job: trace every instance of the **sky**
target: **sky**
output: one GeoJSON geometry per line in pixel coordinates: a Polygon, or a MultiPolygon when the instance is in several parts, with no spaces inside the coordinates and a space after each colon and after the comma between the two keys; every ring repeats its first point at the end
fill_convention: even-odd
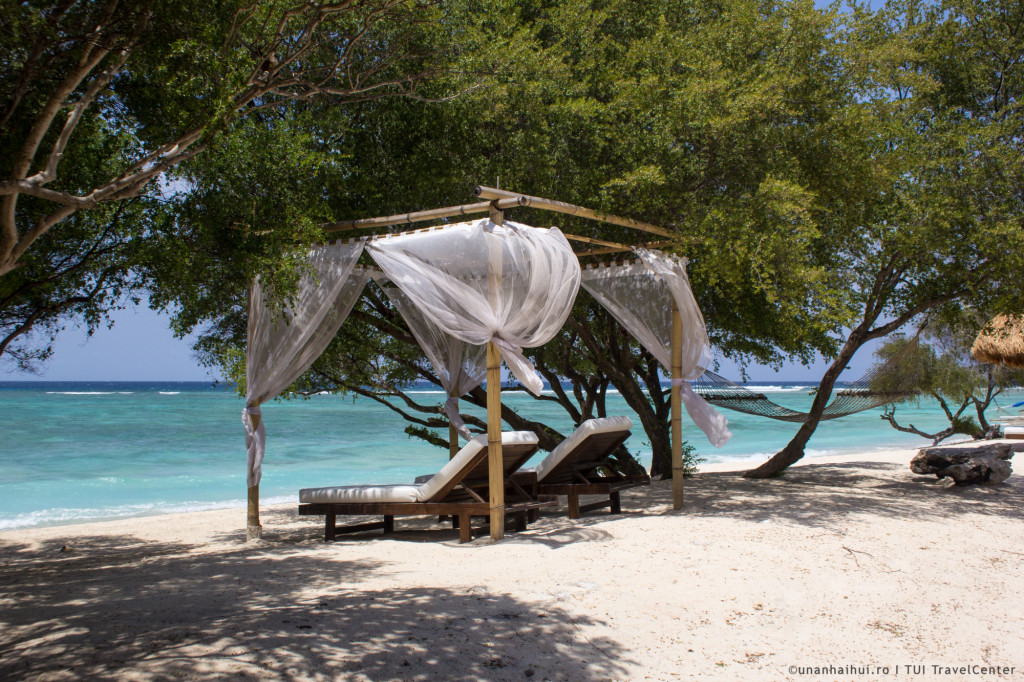
{"type": "MultiPolygon", "coordinates": [[[[192,351],[193,337],[175,339],[169,327],[169,318],[144,306],[116,312],[112,329],[100,328],[89,338],[82,328],[67,329],[57,340],[53,357],[43,365],[39,374],[11,371],[0,368],[0,381],[213,381],[220,377],[199,365],[192,351]]],[[[787,362],[777,371],[771,368],[755,365],[747,367],[748,378],[753,381],[818,381],[828,365],[820,358],[810,366],[787,362]]],[[[860,350],[840,380],[854,380],[865,374],[873,361],[874,345],[860,350]]],[[[719,374],[738,381],[741,369],[733,362],[722,360],[719,374]]],[[[816,7],[824,7],[827,3],[822,0],[815,0],[816,7]]]]}
{"type": "Polygon", "coordinates": [[[84,328],[70,328],[61,334],[54,345],[54,353],[50,360],[42,365],[42,372],[37,375],[21,372],[0,373],[0,381],[212,381],[220,377],[200,367],[191,349],[196,338],[175,339],[170,329],[168,316],[159,314],[144,306],[115,312],[114,325],[110,330],[105,327],[96,330],[91,338],[86,335],[84,328]]]}

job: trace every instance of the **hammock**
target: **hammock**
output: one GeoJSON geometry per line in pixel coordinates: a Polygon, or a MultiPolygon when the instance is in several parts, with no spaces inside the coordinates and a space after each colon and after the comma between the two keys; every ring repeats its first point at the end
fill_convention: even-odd
{"type": "MultiPolygon", "coordinates": [[[[692,383],[694,390],[708,402],[719,407],[787,422],[805,422],[809,415],[780,405],[770,400],[762,393],[748,389],[710,371],[705,371],[703,375],[692,383]]],[[[869,386],[881,368],[875,368],[864,377],[843,388],[833,391],[834,398],[824,409],[821,420],[830,420],[904,400],[916,394],[914,390],[900,390],[883,392],[872,390],[869,386]]]]}

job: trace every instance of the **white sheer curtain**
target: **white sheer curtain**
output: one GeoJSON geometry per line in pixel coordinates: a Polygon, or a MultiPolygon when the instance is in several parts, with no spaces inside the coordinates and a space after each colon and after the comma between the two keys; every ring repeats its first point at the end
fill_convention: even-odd
{"type": "Polygon", "coordinates": [[[246,354],[246,407],[241,418],[246,430],[249,488],[259,483],[265,447],[265,430],[262,417],[253,429],[251,415],[260,415],[260,405],[283,391],[293,382],[322,354],[359,297],[368,278],[364,271],[354,272],[354,267],[364,247],[363,241],[353,243],[341,242],[312,248],[307,256],[312,272],[302,277],[296,295],[282,309],[269,307],[258,279],[252,284],[249,292],[248,335],[246,354]]]}
{"type": "Polygon", "coordinates": [[[444,332],[473,345],[496,344],[513,374],[534,394],[540,394],[543,381],[522,353],[522,348],[542,345],[558,334],[570,312],[580,283],[580,266],[566,239],[557,228],[539,229],[506,221],[504,227],[485,220],[451,225],[440,229],[407,234],[376,240],[367,245],[368,251],[387,276],[431,322],[444,332]]]}
{"type": "Polygon", "coordinates": [[[458,398],[482,383],[486,376],[486,346],[471,344],[444,332],[416,307],[404,293],[395,287],[383,286],[384,291],[403,317],[432,366],[448,396],[445,405],[445,412],[460,434],[468,441],[472,436],[458,411],[458,398]]]}
{"type": "Polygon", "coordinates": [[[725,418],[694,391],[688,382],[698,378],[711,363],[710,345],[702,315],[693,296],[686,271],[686,260],[656,251],[636,249],[639,261],[629,264],[589,268],[583,271],[581,285],[599,301],[658,361],[667,371],[671,372],[672,302],[678,308],[682,322],[682,380],[672,386],[679,389],[687,412],[713,445],[720,448],[731,436],[725,418]]]}

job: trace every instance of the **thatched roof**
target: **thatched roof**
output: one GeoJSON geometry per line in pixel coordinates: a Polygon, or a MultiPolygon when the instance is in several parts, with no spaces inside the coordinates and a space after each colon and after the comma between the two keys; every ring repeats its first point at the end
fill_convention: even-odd
{"type": "Polygon", "coordinates": [[[977,337],[971,349],[972,356],[980,362],[1006,365],[1017,368],[1024,369],[1024,318],[1005,315],[997,315],[977,337]]]}

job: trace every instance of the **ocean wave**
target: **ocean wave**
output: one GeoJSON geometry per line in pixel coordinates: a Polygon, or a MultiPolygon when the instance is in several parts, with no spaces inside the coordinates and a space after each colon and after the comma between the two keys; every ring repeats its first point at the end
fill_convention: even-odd
{"type": "Polygon", "coordinates": [[[72,395],[112,395],[117,394],[117,392],[111,391],[47,391],[47,394],[72,395]]]}
{"type": "MultiPolygon", "coordinates": [[[[113,506],[94,508],[68,508],[56,507],[19,514],[11,518],[0,518],[0,531],[39,526],[50,526],[122,519],[156,515],[182,513],[246,507],[246,500],[237,499],[228,501],[208,502],[189,501],[178,503],[155,503],[113,506]]],[[[264,503],[289,502],[294,498],[273,498],[263,501],[264,503]]]]}
{"type": "Polygon", "coordinates": [[[770,393],[797,392],[808,392],[812,391],[814,387],[806,386],[769,385],[765,386],[745,386],[750,390],[755,392],[770,393]]]}
{"type": "Polygon", "coordinates": [[[161,395],[179,395],[181,391],[159,391],[158,393],[161,395]]]}
{"type": "MultiPolygon", "coordinates": [[[[708,464],[735,463],[760,463],[770,458],[775,455],[777,451],[762,451],[764,452],[728,454],[720,454],[708,456],[708,464]]],[[[809,458],[824,457],[845,454],[841,451],[836,449],[805,449],[805,458],[809,458]]],[[[854,451],[862,451],[864,448],[858,448],[854,451]]]]}

